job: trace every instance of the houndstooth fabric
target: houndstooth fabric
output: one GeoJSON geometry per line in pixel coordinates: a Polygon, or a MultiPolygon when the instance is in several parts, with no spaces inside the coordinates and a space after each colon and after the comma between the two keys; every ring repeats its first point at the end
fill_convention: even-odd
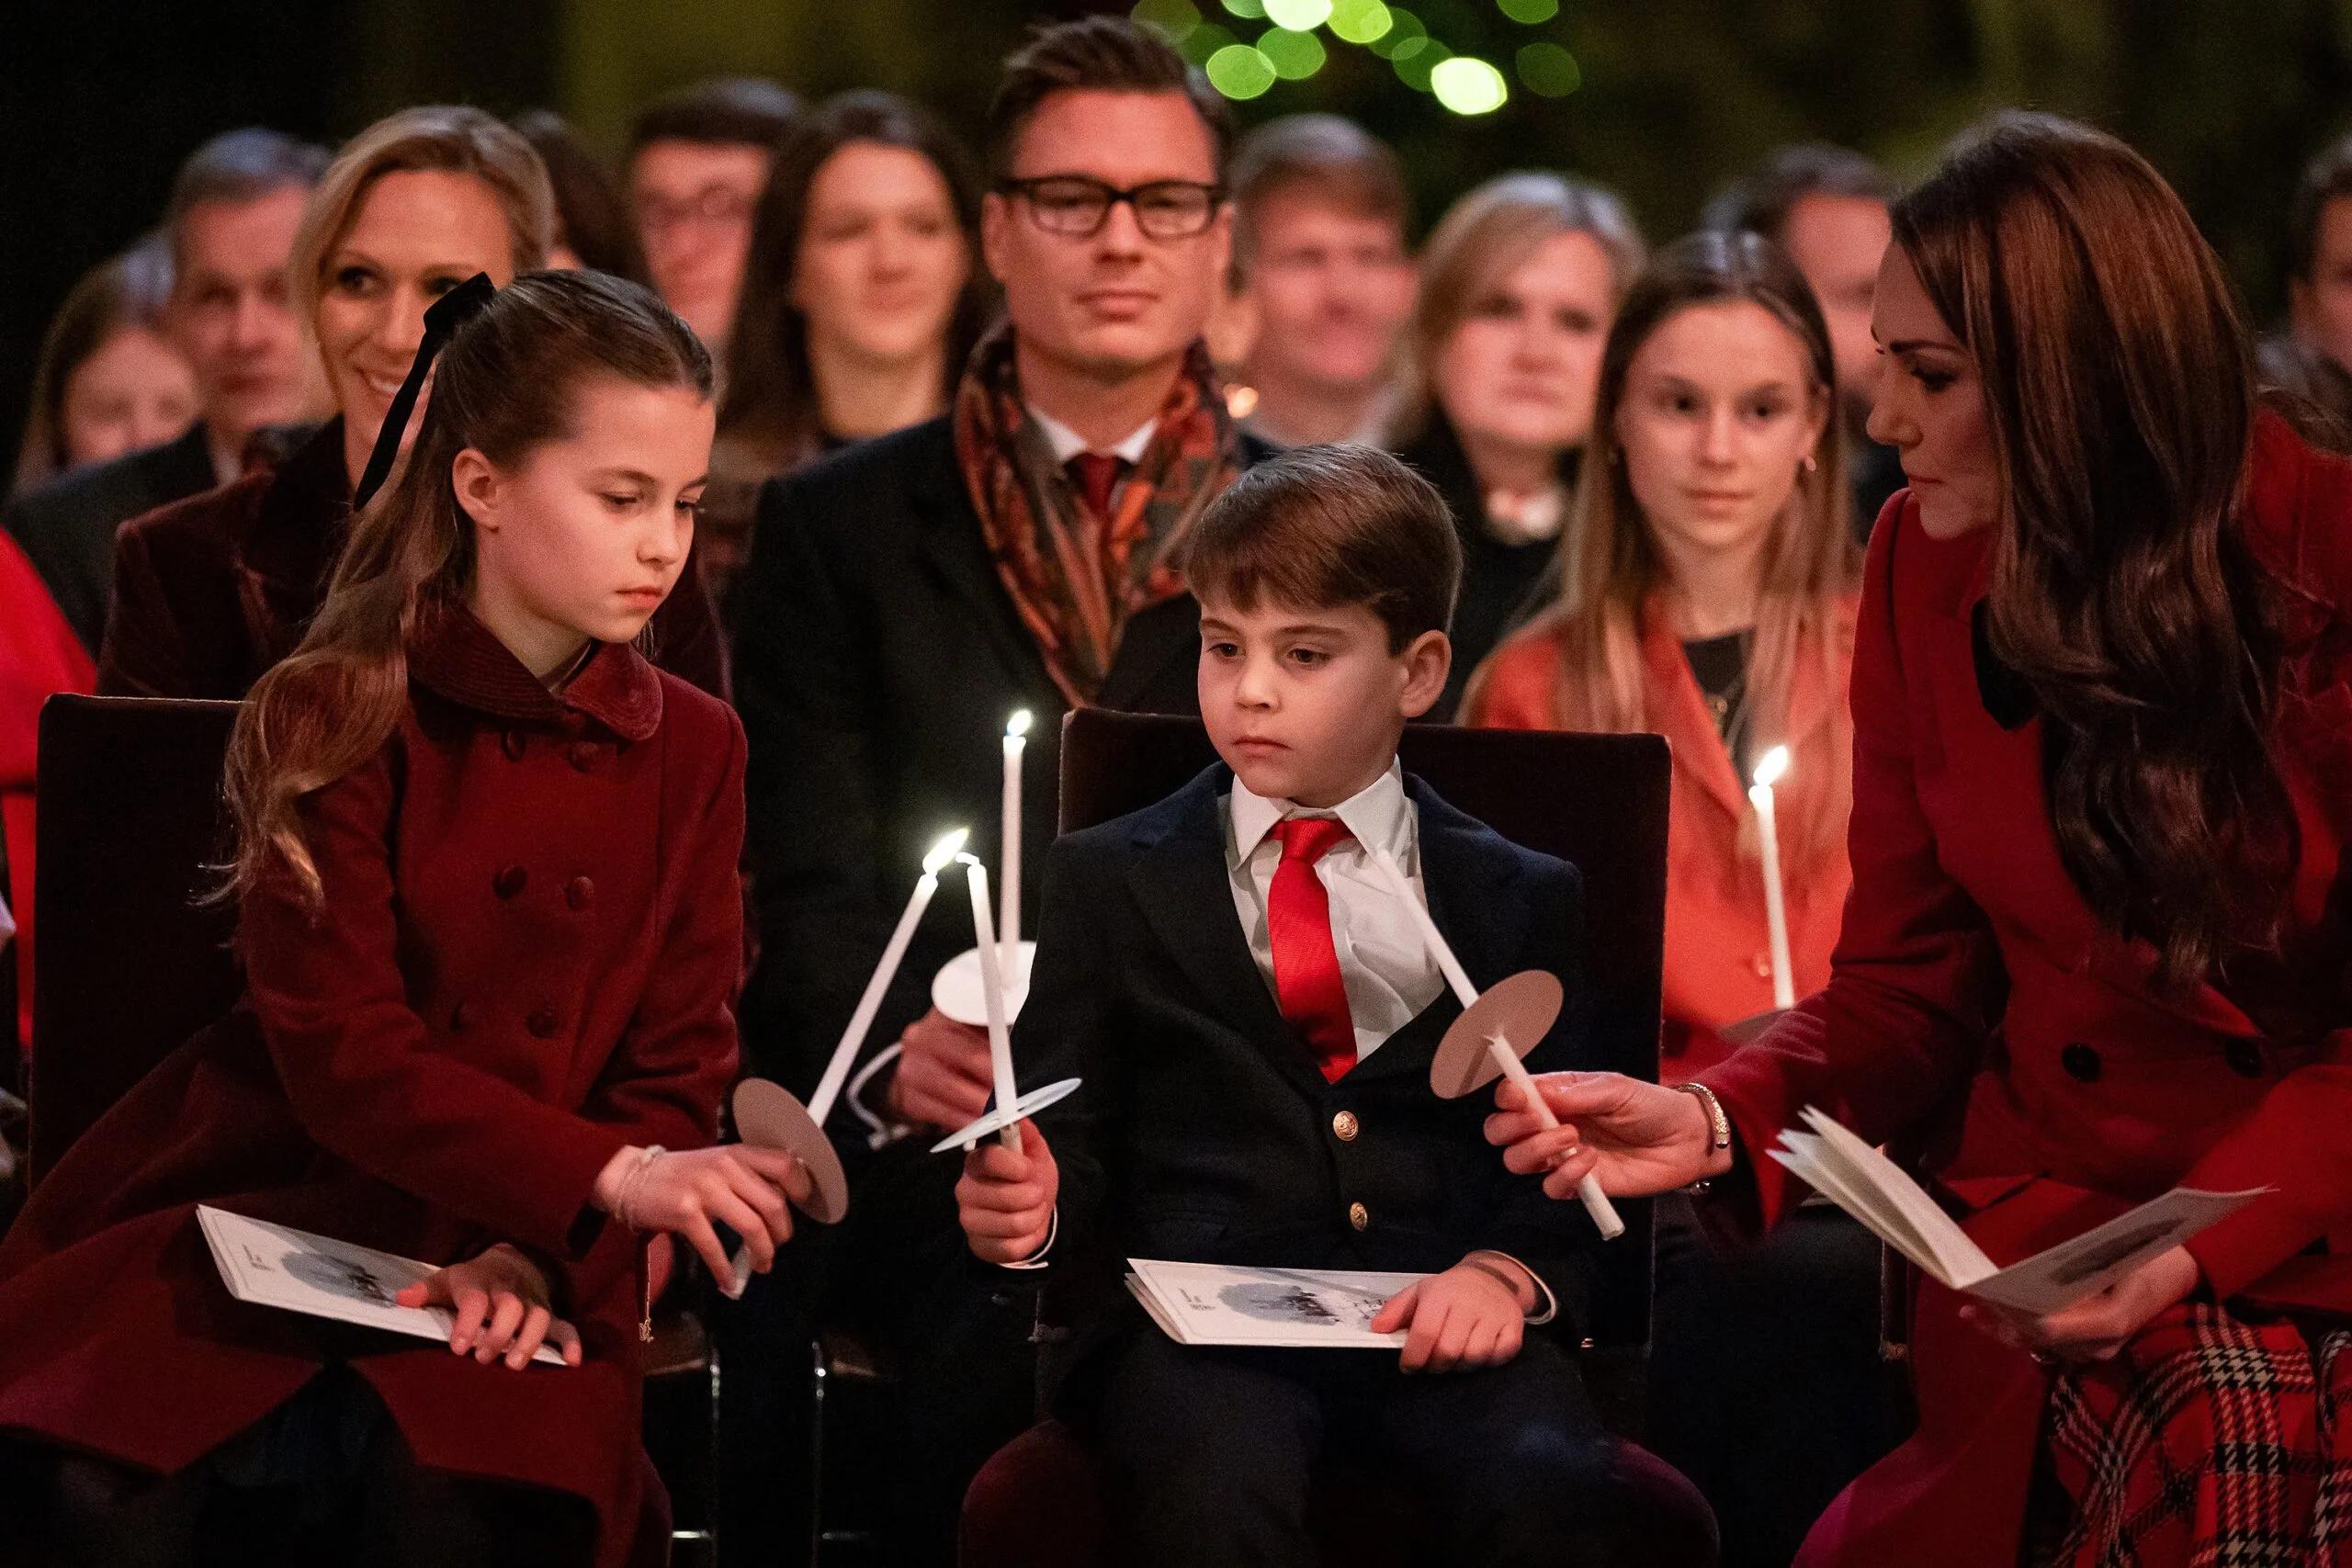
{"type": "Polygon", "coordinates": [[[2048,1568],[2352,1568],[2352,1359],[2344,1354],[2352,1336],[2330,1332],[2314,1347],[2291,1323],[2250,1323],[2210,1304],[2189,1303],[2161,1314],[2110,1361],[2064,1372],[2053,1382],[2047,1434],[2052,1468],[2073,1506],[2067,1529],[2054,1550],[2038,1560],[2048,1568]]]}

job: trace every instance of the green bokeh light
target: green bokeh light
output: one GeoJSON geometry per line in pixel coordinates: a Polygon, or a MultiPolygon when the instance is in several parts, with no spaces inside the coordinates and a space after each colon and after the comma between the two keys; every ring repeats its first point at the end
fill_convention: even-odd
{"type": "Polygon", "coordinates": [[[1139,0],[1130,14],[1132,20],[1158,31],[1172,41],[1180,42],[1201,24],[1201,15],[1191,0],[1139,0]]]}
{"type": "Polygon", "coordinates": [[[1486,61],[1469,56],[1455,56],[1437,63],[1430,72],[1430,89],[1442,106],[1453,112],[1466,116],[1486,114],[1500,107],[1508,99],[1508,85],[1499,70],[1486,61]]]}
{"type": "Polygon", "coordinates": [[[1207,60],[1204,70],[1211,84],[1226,97],[1239,100],[1250,99],[1264,94],[1277,79],[1277,70],[1266,55],[1255,48],[1237,43],[1219,49],[1207,60]]]}
{"type": "Polygon", "coordinates": [[[1498,7],[1506,17],[1514,21],[1527,25],[1539,25],[1555,17],[1560,10],[1559,0],[1498,0],[1498,7]]]}
{"type": "Polygon", "coordinates": [[[1581,73],[1577,62],[1566,50],[1555,42],[1542,41],[1522,46],[1517,52],[1515,62],[1520,81],[1532,92],[1541,96],[1560,97],[1575,92],[1581,84],[1581,73]]]}
{"type": "Polygon", "coordinates": [[[1271,62],[1277,75],[1285,80],[1303,80],[1315,74],[1326,63],[1327,52],[1321,41],[1312,33],[1276,28],[1269,30],[1257,40],[1257,49],[1271,62]]]}
{"type": "Polygon", "coordinates": [[[1436,39],[1424,36],[1412,50],[1392,59],[1392,65],[1400,82],[1417,92],[1431,92],[1431,75],[1436,67],[1453,56],[1451,49],[1436,39]]]}
{"type": "Polygon", "coordinates": [[[1400,53],[1408,56],[1421,47],[1420,40],[1427,39],[1428,32],[1423,23],[1409,10],[1393,6],[1387,8],[1390,25],[1370,46],[1374,52],[1393,61],[1398,58],[1400,53]]]}
{"type": "Polygon", "coordinates": [[[1179,43],[1179,50],[1193,65],[1203,67],[1219,51],[1236,45],[1238,40],[1227,28],[1214,23],[1203,23],[1186,33],[1179,43]]]}
{"type": "Polygon", "coordinates": [[[1306,32],[1323,25],[1332,16],[1334,9],[1333,0],[1262,0],[1267,18],[1284,30],[1306,32]]]}
{"type": "Polygon", "coordinates": [[[1388,32],[1392,25],[1392,13],[1382,0],[1336,0],[1329,24],[1333,34],[1346,41],[1361,45],[1372,44],[1388,32]]]}
{"type": "Polygon", "coordinates": [[[1225,10],[1236,17],[1252,19],[1263,18],[1265,15],[1263,0],[1222,0],[1225,10]]]}

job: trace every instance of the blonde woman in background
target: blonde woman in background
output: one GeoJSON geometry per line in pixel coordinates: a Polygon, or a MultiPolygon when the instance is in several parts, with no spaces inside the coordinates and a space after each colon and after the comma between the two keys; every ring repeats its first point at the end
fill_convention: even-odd
{"type": "Polygon", "coordinates": [[[1555,552],[1592,419],[1602,347],[1622,296],[1643,261],[1644,243],[1621,201],[1601,187],[1551,174],[1520,173],[1491,180],[1457,200],[1429,238],[1409,339],[1414,376],[1395,446],[1447,498],[1464,547],[1464,574],[1452,629],[1456,659],[1445,694],[1430,716],[1441,721],[1453,717],[1468,675],[1521,615],[1555,552]]]}
{"type": "MultiPolygon", "coordinates": [[[[127,525],[118,541],[113,605],[99,661],[98,690],[107,694],[237,699],[298,644],[323,595],[342,547],[354,490],[423,336],[424,312],[440,297],[480,272],[500,286],[544,266],[554,222],[552,195],[541,159],[518,132],[475,108],[435,106],[405,109],[363,130],[344,149],[309,199],[289,262],[289,287],[324,370],[336,414],[277,468],[160,509],[127,525]]],[[[724,696],[723,658],[707,595],[692,572],[655,615],[651,636],[657,663],[724,696]]]]}

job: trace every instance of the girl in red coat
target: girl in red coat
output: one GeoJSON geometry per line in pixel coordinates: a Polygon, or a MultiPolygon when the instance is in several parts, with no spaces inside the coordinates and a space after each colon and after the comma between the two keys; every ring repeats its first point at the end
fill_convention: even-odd
{"type": "Polygon", "coordinates": [[[712,437],[711,365],[690,332],[637,286],[587,273],[526,276],[492,299],[485,277],[441,303],[370,475],[389,463],[435,339],[449,335],[426,418],[401,478],[358,517],[325,604],[299,652],[265,676],[240,714],[228,764],[245,998],[141,1082],[49,1175],[0,1251],[0,1414],[68,1559],[111,1565],[263,1556],[268,1546],[373,1563],[602,1562],[666,1545],[637,1437],[644,1231],[674,1231],[723,1271],[716,1221],[741,1233],[762,1269],[791,1230],[784,1196],[806,1179],[787,1156],[708,1146],[736,1061],[743,739],[730,709],[647,663],[631,645],[680,576],[712,437]],[[237,1303],[222,1289],[191,1212],[198,1201],[445,1265],[406,1299],[450,1304],[457,1325],[446,1348],[237,1303]],[[544,1338],[569,1366],[529,1364],[544,1338]]]}
{"type": "Polygon", "coordinates": [[[2313,451],[2256,400],[2248,338],[2217,261],[2161,176],[2120,142],[2062,120],[1999,119],[1896,208],[1873,321],[1885,360],[1871,434],[1898,447],[1911,488],[1890,502],[1871,543],[1853,668],[1852,889],[1829,983],[1756,1043],[1683,1087],[1598,1077],[1544,1085],[1567,1127],[1544,1134],[1513,1095],[1489,1132],[1563,1197],[1591,1170],[1615,1193],[1654,1193],[1710,1178],[1724,1217],[1774,1222],[1804,1195],[1766,1152],[1809,1103],[1921,1162],[1993,1258],[2008,1262],[2177,1185],[2267,1193],[2094,1297],[2046,1317],[2010,1314],[1921,1283],[1909,1341],[1920,1419],[1915,1438],[1849,1487],[1815,1526],[1800,1562],[1922,1567],[2352,1562],[2352,1362],[2337,1314],[2352,1312],[2352,466],[2313,451]]]}

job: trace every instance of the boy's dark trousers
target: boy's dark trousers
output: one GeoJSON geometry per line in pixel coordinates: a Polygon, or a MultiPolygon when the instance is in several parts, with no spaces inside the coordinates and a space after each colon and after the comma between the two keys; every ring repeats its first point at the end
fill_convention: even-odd
{"type": "Polygon", "coordinates": [[[1344,1456],[1427,1494],[1446,1523],[1446,1562],[1467,1568],[1595,1568],[1618,1561],[1622,1503],[1610,1483],[1611,1442],[1594,1413],[1574,1363],[1550,1337],[1532,1333],[1512,1362],[1477,1371],[1404,1374],[1396,1350],[1302,1350],[1187,1348],[1147,1328],[1111,1349],[1091,1426],[1131,1491],[1127,1561],[1145,1565],[1312,1567],[1321,1562],[1306,1527],[1308,1472],[1321,1455],[1344,1456]]]}

